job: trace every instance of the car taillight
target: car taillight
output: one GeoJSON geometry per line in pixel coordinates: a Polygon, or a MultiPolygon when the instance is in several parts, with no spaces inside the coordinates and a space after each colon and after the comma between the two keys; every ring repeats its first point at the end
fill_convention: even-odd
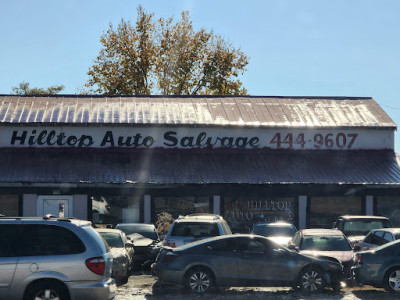
{"type": "Polygon", "coordinates": [[[362,263],[362,255],[360,254],[358,254],[358,264],[361,265],[362,263]]]}
{"type": "Polygon", "coordinates": [[[87,266],[89,270],[99,275],[103,275],[104,274],[105,266],[105,261],[103,257],[93,257],[95,258],[90,258],[86,260],[86,266],[87,266]]]}
{"type": "Polygon", "coordinates": [[[163,257],[162,260],[164,262],[172,262],[179,256],[176,254],[171,252],[167,252],[163,257]]]}
{"type": "Polygon", "coordinates": [[[109,205],[105,205],[106,210],[109,211],[110,211],[110,206],[109,205]]]}
{"type": "Polygon", "coordinates": [[[164,244],[164,246],[169,246],[167,247],[175,248],[176,246],[175,245],[175,241],[171,240],[167,240],[164,244]]]}

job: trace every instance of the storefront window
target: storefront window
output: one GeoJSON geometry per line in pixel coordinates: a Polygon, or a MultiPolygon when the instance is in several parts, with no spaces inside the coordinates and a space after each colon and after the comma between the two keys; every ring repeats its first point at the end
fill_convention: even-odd
{"type": "Polygon", "coordinates": [[[377,199],[377,215],[388,217],[394,227],[400,227],[400,197],[388,196],[378,196],[377,199]]]}
{"type": "Polygon", "coordinates": [[[19,216],[19,195],[0,195],[0,214],[7,216],[19,216]]]}
{"type": "Polygon", "coordinates": [[[332,228],[333,224],[340,215],[350,214],[351,215],[358,215],[362,214],[362,198],[354,196],[350,197],[340,196],[324,196],[322,197],[311,197],[310,202],[309,228],[332,228]]]}
{"type": "Polygon", "coordinates": [[[210,213],[209,202],[209,197],[154,197],[155,212],[157,216],[160,213],[165,212],[171,214],[174,219],[179,218],[179,215],[186,215],[194,213],[210,213]]]}
{"type": "Polygon", "coordinates": [[[230,198],[224,198],[224,217],[230,226],[233,233],[247,233],[251,231],[255,224],[282,221],[294,223],[294,217],[297,212],[295,209],[295,197],[264,197],[262,198],[250,197],[248,198],[242,198],[238,199],[230,198]]]}
{"type": "Polygon", "coordinates": [[[110,225],[113,227],[118,223],[140,223],[140,197],[128,196],[91,196],[90,198],[92,202],[92,218],[93,222],[97,224],[110,225]]]}

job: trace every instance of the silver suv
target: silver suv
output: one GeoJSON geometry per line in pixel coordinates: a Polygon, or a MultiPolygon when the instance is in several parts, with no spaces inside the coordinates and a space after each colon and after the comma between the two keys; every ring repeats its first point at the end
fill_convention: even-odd
{"type": "Polygon", "coordinates": [[[198,240],[211,237],[232,234],[230,227],[224,219],[220,215],[206,214],[193,214],[185,216],[181,216],[174,221],[165,237],[163,244],[164,246],[177,247],[198,240]]]}
{"type": "Polygon", "coordinates": [[[112,260],[109,248],[88,221],[72,219],[38,218],[0,217],[0,299],[22,299],[26,300],[49,299],[69,300],[78,299],[111,299],[115,296],[116,287],[114,279],[110,279],[112,264],[112,260]]]}

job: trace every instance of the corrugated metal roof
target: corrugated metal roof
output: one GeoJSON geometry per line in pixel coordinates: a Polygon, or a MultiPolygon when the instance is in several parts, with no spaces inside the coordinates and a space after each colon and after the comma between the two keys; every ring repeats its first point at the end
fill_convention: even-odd
{"type": "Polygon", "coordinates": [[[306,150],[302,151],[268,150],[180,150],[176,149],[170,150],[133,150],[111,149],[106,150],[64,149],[9,149],[0,149],[0,180],[1,184],[20,183],[56,183],[133,184],[137,183],[152,184],[199,184],[242,183],[246,184],[287,183],[343,184],[400,184],[400,170],[394,151],[330,151],[306,150]]]}
{"type": "Polygon", "coordinates": [[[52,124],[57,123],[66,124],[100,124],[143,125],[147,124],[160,125],[244,126],[251,127],[362,127],[396,128],[396,125],[377,103],[371,98],[331,97],[225,97],[156,96],[128,97],[48,96],[39,96],[33,97],[10,95],[2,95],[0,99],[0,124],[13,124],[36,123],[52,124]]]}

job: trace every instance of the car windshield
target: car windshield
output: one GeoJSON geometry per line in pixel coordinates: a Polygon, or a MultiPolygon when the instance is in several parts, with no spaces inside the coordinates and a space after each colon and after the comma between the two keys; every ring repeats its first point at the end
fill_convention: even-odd
{"type": "Polygon", "coordinates": [[[123,241],[120,235],[119,234],[104,232],[100,232],[101,235],[110,247],[122,248],[124,245],[123,241]]]}
{"type": "Polygon", "coordinates": [[[145,227],[133,226],[117,226],[116,228],[123,231],[126,235],[134,234],[136,233],[141,235],[147,238],[154,240],[158,240],[159,238],[157,233],[154,229],[153,227],[143,228],[145,227]]]}
{"type": "Polygon", "coordinates": [[[188,222],[184,222],[180,223],[175,223],[175,224],[171,233],[171,236],[181,236],[204,237],[209,237],[218,236],[219,232],[218,227],[216,223],[208,223],[192,222],[194,223],[188,222]]]}
{"type": "Polygon", "coordinates": [[[371,230],[376,229],[385,228],[389,228],[391,227],[390,223],[386,220],[364,220],[360,219],[362,220],[349,220],[345,222],[344,221],[343,232],[346,236],[348,236],[367,235],[371,230]]]}
{"type": "Polygon", "coordinates": [[[351,247],[349,243],[344,236],[304,236],[300,246],[300,250],[305,250],[328,251],[351,251],[351,247]]]}
{"type": "Polygon", "coordinates": [[[286,226],[282,227],[274,226],[256,226],[253,231],[254,234],[261,235],[266,237],[271,236],[289,236],[289,237],[293,236],[296,232],[294,228],[286,226]]]}

